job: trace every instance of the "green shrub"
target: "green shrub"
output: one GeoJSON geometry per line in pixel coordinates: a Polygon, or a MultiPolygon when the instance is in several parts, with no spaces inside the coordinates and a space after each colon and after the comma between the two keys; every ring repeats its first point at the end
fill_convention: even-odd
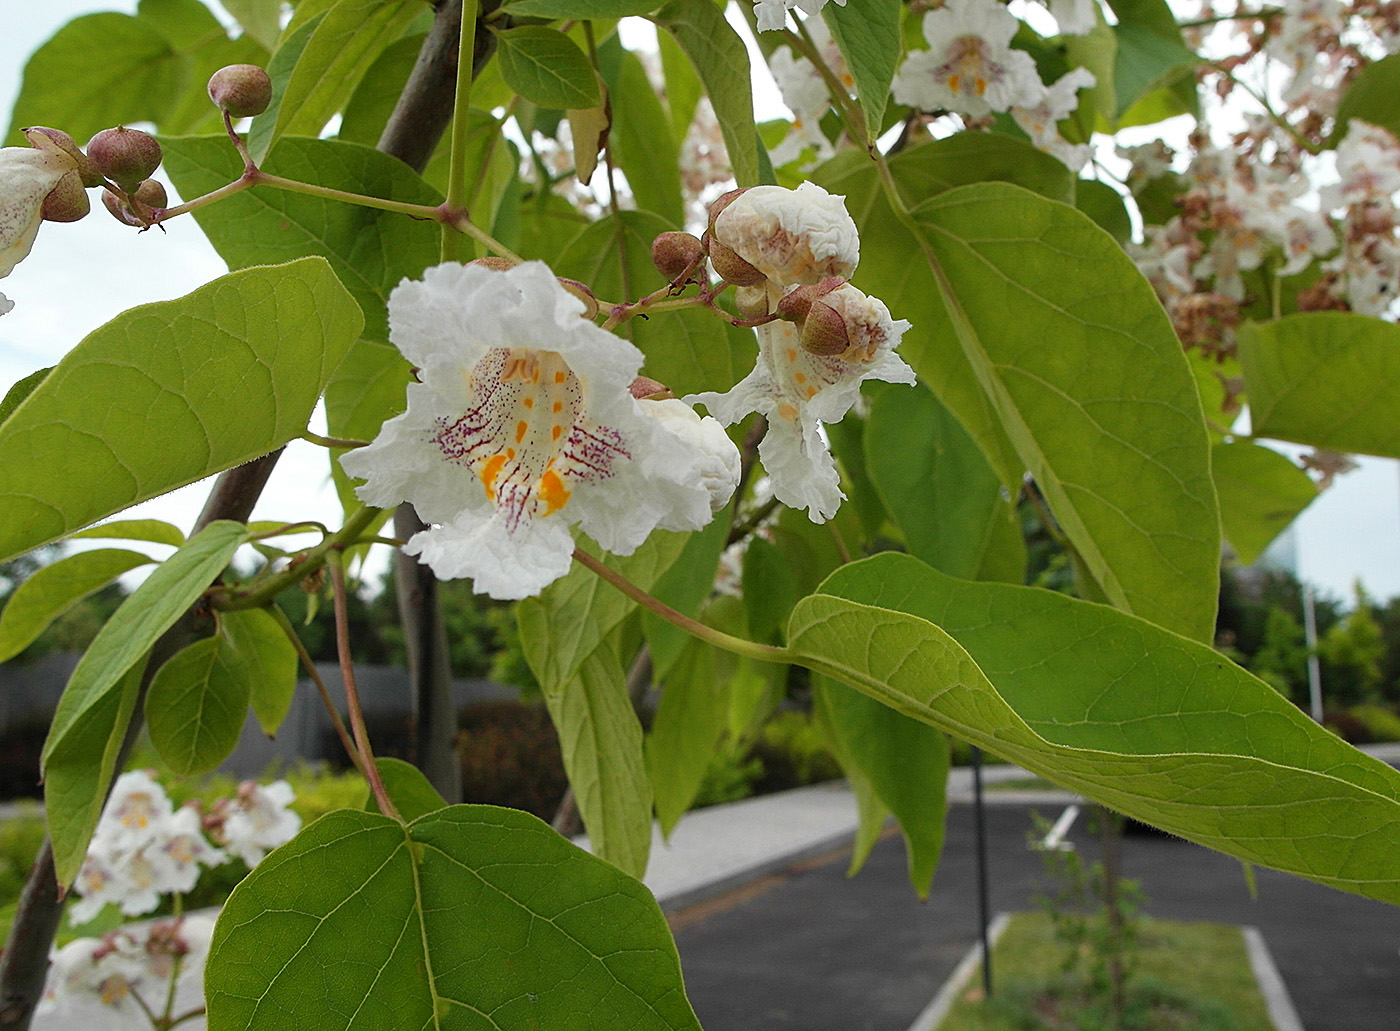
{"type": "Polygon", "coordinates": [[[840,778],[842,771],[836,759],[827,748],[821,730],[805,712],[786,710],[775,713],[764,725],[749,749],[749,757],[761,761],[763,773],[754,784],[754,793],[764,794],[840,778]]]}
{"type": "Polygon", "coordinates": [[[1389,708],[1378,704],[1371,703],[1352,706],[1347,713],[1364,728],[1367,742],[1387,742],[1400,741],[1400,716],[1389,708]]]}
{"type": "Polygon", "coordinates": [[[737,742],[727,741],[714,752],[692,804],[692,809],[741,800],[754,794],[754,784],[763,776],[764,768],[761,760],[750,755],[747,749],[737,742]]]}

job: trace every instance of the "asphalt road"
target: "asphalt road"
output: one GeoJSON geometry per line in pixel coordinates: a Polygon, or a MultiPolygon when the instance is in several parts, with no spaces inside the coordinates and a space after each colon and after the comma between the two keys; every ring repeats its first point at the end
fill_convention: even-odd
{"type": "MultiPolygon", "coordinates": [[[[906,1031],[978,936],[972,808],[959,804],[950,809],[945,853],[928,902],[919,902],[907,882],[902,842],[896,835],[880,841],[861,874],[846,880],[849,849],[827,854],[673,916],[689,997],[707,1031],[906,1031]]],[[[1149,899],[1146,911],[1158,917],[1248,924],[1259,927],[1307,1031],[1395,1031],[1400,1028],[1400,909],[1265,870],[1256,871],[1258,898],[1252,900],[1238,861],[1177,839],[1154,835],[1128,835],[1124,845],[1124,875],[1138,880],[1149,899]]],[[[991,911],[1034,909],[1036,893],[1044,888],[1042,859],[1025,846],[1031,823],[1028,807],[1000,805],[988,808],[991,911]]],[[[1098,855],[1081,819],[1070,836],[1087,857],[1098,855]]],[[[1059,809],[1040,806],[1042,814],[1053,820],[1059,809]]]]}

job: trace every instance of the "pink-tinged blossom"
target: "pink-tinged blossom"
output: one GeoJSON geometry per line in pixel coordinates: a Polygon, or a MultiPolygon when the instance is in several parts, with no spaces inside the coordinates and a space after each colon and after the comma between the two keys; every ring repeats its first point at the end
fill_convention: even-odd
{"type": "Polygon", "coordinates": [[[1079,105],[1078,91],[1092,87],[1097,83],[1094,75],[1085,68],[1075,68],[1047,88],[1038,104],[1031,108],[1013,107],[1011,113],[1014,120],[1030,137],[1036,147],[1053,155],[1074,172],[1079,172],[1090,159],[1092,149],[1086,144],[1071,144],[1062,137],[1058,129],[1058,123],[1072,115],[1079,105]]]}
{"type": "Polygon", "coordinates": [[[892,319],[884,304],[847,285],[821,298],[844,317],[852,344],[844,355],[818,356],[803,350],[797,326],[780,320],[759,327],[759,353],[755,369],[729,392],[698,394],[685,400],[704,404],[720,422],[729,426],[755,411],[765,416],[769,425],[758,452],[778,500],[792,507],[806,509],[814,522],[824,522],[835,514],[843,497],[836,466],[821,431],[821,424],[839,422],[857,401],[861,383],[869,378],[899,383],[913,383],[916,375],[893,351],[910,323],[892,319]]]}
{"type": "Polygon", "coordinates": [[[636,347],[582,318],[583,303],[562,288],[545,264],[531,261],[504,272],[447,263],[427,270],[422,281],[404,281],[390,296],[391,338],[418,369],[420,382],[408,385],[408,411],[385,424],[375,442],[344,457],[345,471],[368,481],[357,492],[366,503],[386,508],[408,500],[433,527],[414,536],[405,547],[443,578],[472,578],[475,591],[508,600],[534,595],[569,570],[574,545],[569,526],[576,524],[607,551],[628,556],[656,529],[698,530],[711,520],[711,495],[695,473],[702,458],[658,420],[645,418],[628,389],[643,361],[636,347]]]}
{"type": "Polygon", "coordinates": [[[721,211],[714,223],[714,237],[781,287],[814,284],[827,277],[849,277],[859,262],[859,238],[857,228],[846,210],[843,196],[833,195],[813,183],[803,181],[795,191],[777,186],[760,186],[748,189],[721,211]]]}
{"type": "Polygon", "coordinates": [[[1009,45],[1020,23],[997,0],[950,0],[945,6],[925,14],[922,29],[930,49],[911,52],[892,82],[892,93],[896,101],[924,111],[947,110],[975,118],[1017,107],[1033,108],[1040,102],[1045,89],[1030,55],[1009,45]]]}
{"type": "Polygon", "coordinates": [[[301,817],[289,807],[296,796],[288,781],[278,780],[264,787],[248,780],[240,784],[236,798],[222,824],[222,833],[227,850],[240,858],[250,867],[256,866],[270,850],[284,844],[296,835],[301,825],[301,817]]]}

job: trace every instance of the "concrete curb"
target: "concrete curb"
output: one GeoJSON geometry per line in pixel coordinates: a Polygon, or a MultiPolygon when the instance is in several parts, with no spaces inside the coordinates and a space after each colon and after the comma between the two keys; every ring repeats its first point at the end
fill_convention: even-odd
{"type": "MultiPolygon", "coordinates": [[[[979,940],[967,953],[930,1003],[915,1019],[907,1031],[935,1031],[943,1021],[958,997],[972,977],[982,960],[982,944],[979,940]]],[[[987,937],[993,949],[1009,923],[1010,913],[1001,912],[996,915],[989,925],[987,937]]]]}
{"type": "Polygon", "coordinates": [[[1260,929],[1245,925],[1241,929],[1252,969],[1257,983],[1264,998],[1269,1017],[1277,1031],[1304,1031],[1303,1025],[1294,1007],[1290,996],[1279,972],[1272,959],[1260,929]]]}

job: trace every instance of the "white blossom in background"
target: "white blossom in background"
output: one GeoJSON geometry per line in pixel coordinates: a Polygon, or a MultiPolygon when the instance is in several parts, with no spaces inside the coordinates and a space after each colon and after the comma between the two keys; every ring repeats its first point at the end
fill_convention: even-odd
{"type": "Polygon", "coordinates": [[[357,491],[362,500],[387,507],[409,500],[433,527],[414,536],[405,546],[443,578],[472,578],[475,591],[505,600],[534,595],[570,569],[574,545],[569,526],[577,524],[607,552],[630,555],[654,529],[697,530],[712,519],[710,493],[699,480],[694,450],[657,420],[644,418],[629,390],[643,357],[633,345],[583,319],[583,303],[563,289],[544,263],[529,262],[503,272],[476,265],[445,264],[427,270],[422,281],[404,281],[390,296],[391,339],[419,370],[420,382],[408,385],[408,411],[386,423],[374,443],[344,456],[345,471],[368,481],[357,491]]]}
{"type": "Polygon", "coordinates": [[[1016,107],[1033,108],[1039,104],[1045,89],[1030,55],[1009,46],[1020,22],[995,0],[949,0],[945,6],[925,14],[921,29],[930,49],[911,52],[893,79],[892,94],[896,101],[924,111],[946,110],[977,118],[1016,107]]]}
{"type": "Polygon", "coordinates": [[[1083,169],[1093,153],[1089,144],[1071,144],[1060,135],[1057,123],[1073,114],[1079,105],[1078,91],[1096,86],[1096,77],[1085,68],[1074,68],[1046,89],[1040,103],[1033,107],[1011,107],[1012,118],[1030,137],[1036,147],[1051,154],[1076,173],[1083,169]]]}
{"type": "Polygon", "coordinates": [[[156,888],[162,893],[187,893],[193,889],[203,868],[220,865],[228,861],[228,855],[209,843],[203,833],[200,813],[195,807],[187,805],[180,808],[168,819],[162,839],[150,847],[155,850],[158,875],[156,888]]]}
{"type": "Polygon", "coordinates": [[[73,887],[79,898],[69,906],[68,915],[71,924],[80,925],[92,920],[109,902],[119,904],[127,897],[130,887],[121,858],[95,839],[84,859],[73,887]]]}
{"type": "Polygon", "coordinates": [[[124,773],[117,779],[94,834],[94,840],[100,840],[113,851],[133,851],[156,839],[160,834],[173,811],[171,803],[163,787],[146,772],[138,770],[124,773]]]}
{"type": "Polygon", "coordinates": [[[835,464],[819,425],[840,421],[858,400],[861,381],[875,379],[898,383],[915,383],[915,373],[893,352],[910,323],[892,319],[884,304],[847,285],[826,297],[845,319],[853,343],[846,355],[822,356],[804,351],[796,325],[780,320],[758,327],[759,353],[755,369],[727,393],[702,393],[684,400],[703,404],[721,422],[729,426],[755,411],[768,419],[768,429],[759,447],[759,456],[771,480],[774,495],[787,506],[806,509],[813,522],[824,522],[835,514],[843,497],[835,464]]]}
{"type": "Polygon", "coordinates": [[[1098,25],[1098,7],[1097,0],[1048,0],[1048,8],[1057,25],[1061,35],[1086,35],[1098,25]]]}
{"type": "Polygon", "coordinates": [[[227,851],[239,857],[250,867],[256,866],[270,850],[284,844],[296,835],[301,825],[301,817],[290,807],[296,795],[287,780],[279,780],[265,786],[249,781],[240,783],[236,797],[223,818],[221,835],[227,851]]]}
{"type": "MultiPolygon", "coordinates": [[[[756,0],[754,9],[760,31],[780,30],[784,27],[788,10],[799,9],[809,16],[817,16],[826,5],[827,0],[756,0]]],[[[845,6],[847,0],[833,0],[839,6],[845,6]]]]}
{"type": "MultiPolygon", "coordinates": [[[[831,96],[826,82],[812,63],[785,45],[774,51],[769,60],[769,66],[785,104],[793,114],[792,128],[778,146],[771,149],[770,155],[774,164],[780,166],[797,159],[809,148],[813,148],[816,161],[825,159],[835,152],[819,124],[831,107],[831,96]]],[[[803,23],[813,43],[832,73],[848,92],[854,89],[854,78],[822,18],[809,18],[803,23]]]]}
{"type": "Polygon", "coordinates": [[[829,193],[812,182],[803,182],[795,191],[777,186],[758,186],[747,190],[721,211],[714,223],[714,237],[781,287],[813,283],[832,276],[849,277],[859,262],[859,238],[857,228],[846,210],[843,198],[829,193]]]}

